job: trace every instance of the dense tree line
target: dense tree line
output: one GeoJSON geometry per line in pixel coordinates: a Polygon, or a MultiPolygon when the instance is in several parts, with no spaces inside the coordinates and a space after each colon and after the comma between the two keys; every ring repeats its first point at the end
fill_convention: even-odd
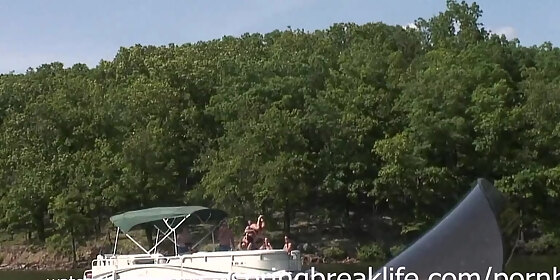
{"type": "Polygon", "coordinates": [[[478,5],[449,1],[447,10],[428,20],[418,19],[415,29],[376,23],[363,24],[335,24],[328,29],[311,32],[300,30],[275,31],[265,34],[250,34],[191,44],[121,48],[113,61],[103,61],[93,70],[79,63],[68,69],[59,63],[45,64],[24,74],[8,74],[0,76],[0,214],[0,223],[7,232],[34,232],[39,239],[84,236],[97,231],[108,216],[121,211],[162,205],[197,204],[220,207],[236,215],[282,212],[287,226],[295,211],[318,211],[325,217],[358,220],[365,218],[388,216],[402,233],[422,231],[449,210],[470,188],[470,184],[479,176],[492,180],[521,211],[525,226],[548,231],[558,228],[560,203],[560,50],[549,43],[529,47],[488,32],[479,21],[482,12],[478,5]]]}

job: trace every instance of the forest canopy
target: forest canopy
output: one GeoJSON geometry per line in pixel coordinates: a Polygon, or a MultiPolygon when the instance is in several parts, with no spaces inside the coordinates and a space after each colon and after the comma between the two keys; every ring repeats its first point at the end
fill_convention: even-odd
{"type": "Polygon", "coordinates": [[[0,214],[0,226],[7,232],[33,232],[40,241],[52,236],[89,235],[111,215],[123,211],[155,206],[198,205],[222,208],[233,215],[250,216],[260,213],[282,213],[286,227],[296,211],[318,213],[325,218],[359,221],[371,217],[390,217],[401,234],[423,230],[448,211],[469,190],[476,177],[491,179],[522,213],[523,225],[549,231],[560,228],[560,49],[547,42],[530,48],[486,30],[480,20],[482,9],[476,4],[448,0],[446,10],[429,19],[418,19],[414,28],[376,23],[363,24],[343,23],[312,32],[291,29],[180,45],[122,47],[112,61],[102,61],[94,69],[80,63],[68,68],[57,62],[30,69],[24,74],[7,74],[0,76],[0,214]]]}

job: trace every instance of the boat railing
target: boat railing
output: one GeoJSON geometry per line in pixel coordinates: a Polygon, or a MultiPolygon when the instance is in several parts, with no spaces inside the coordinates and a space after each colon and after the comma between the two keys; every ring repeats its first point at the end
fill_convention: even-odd
{"type": "Polygon", "coordinates": [[[117,256],[113,255],[109,257],[98,256],[97,259],[92,261],[92,266],[115,266],[125,261],[127,265],[144,264],[163,264],[168,263],[170,259],[177,258],[179,257],[167,257],[161,254],[155,254],[153,255],[141,255],[117,256]]]}
{"type": "MultiPolygon", "coordinates": [[[[245,251],[242,253],[238,251],[223,252],[223,254],[218,254],[212,253],[208,255],[204,254],[190,254],[175,256],[165,256],[161,254],[145,255],[146,254],[132,255],[112,255],[107,258],[101,255],[92,261],[92,267],[109,267],[116,268],[120,266],[145,265],[166,264],[173,260],[179,260],[180,262],[181,268],[188,267],[195,263],[206,263],[215,258],[230,258],[232,267],[245,265],[246,257],[252,256],[264,260],[267,255],[276,255],[283,251],[277,250],[272,251],[266,250],[255,250],[253,251],[245,251]]],[[[302,265],[300,252],[296,250],[288,254],[288,264],[282,268],[291,271],[296,271],[300,270],[302,265]]]]}
{"type": "Polygon", "coordinates": [[[116,265],[116,259],[103,259],[99,258],[92,261],[92,267],[97,266],[111,266],[116,265]]]}

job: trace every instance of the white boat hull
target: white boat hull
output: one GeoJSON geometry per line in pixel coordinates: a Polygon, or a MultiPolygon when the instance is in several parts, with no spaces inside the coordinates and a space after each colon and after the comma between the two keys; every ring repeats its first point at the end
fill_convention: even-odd
{"type": "Polygon", "coordinates": [[[301,271],[301,260],[299,251],[293,251],[290,255],[281,250],[250,250],[246,251],[202,252],[178,256],[166,257],[160,254],[148,255],[121,255],[104,257],[100,256],[92,262],[92,269],[84,274],[84,278],[95,279],[118,279],[122,280],[135,279],[166,280],[177,279],[252,279],[257,277],[262,278],[278,278],[286,273],[297,273],[301,271]]]}

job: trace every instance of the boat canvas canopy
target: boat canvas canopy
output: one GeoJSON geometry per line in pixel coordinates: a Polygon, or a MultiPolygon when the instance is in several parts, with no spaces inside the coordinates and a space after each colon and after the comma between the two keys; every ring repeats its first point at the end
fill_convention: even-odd
{"type": "Polygon", "coordinates": [[[141,224],[152,224],[156,226],[159,225],[165,227],[165,224],[174,227],[180,223],[185,224],[196,224],[218,222],[227,217],[227,213],[223,211],[200,206],[180,206],[178,207],[158,207],[126,212],[121,214],[115,215],[110,218],[111,222],[124,233],[128,233],[134,227],[141,224]]]}

